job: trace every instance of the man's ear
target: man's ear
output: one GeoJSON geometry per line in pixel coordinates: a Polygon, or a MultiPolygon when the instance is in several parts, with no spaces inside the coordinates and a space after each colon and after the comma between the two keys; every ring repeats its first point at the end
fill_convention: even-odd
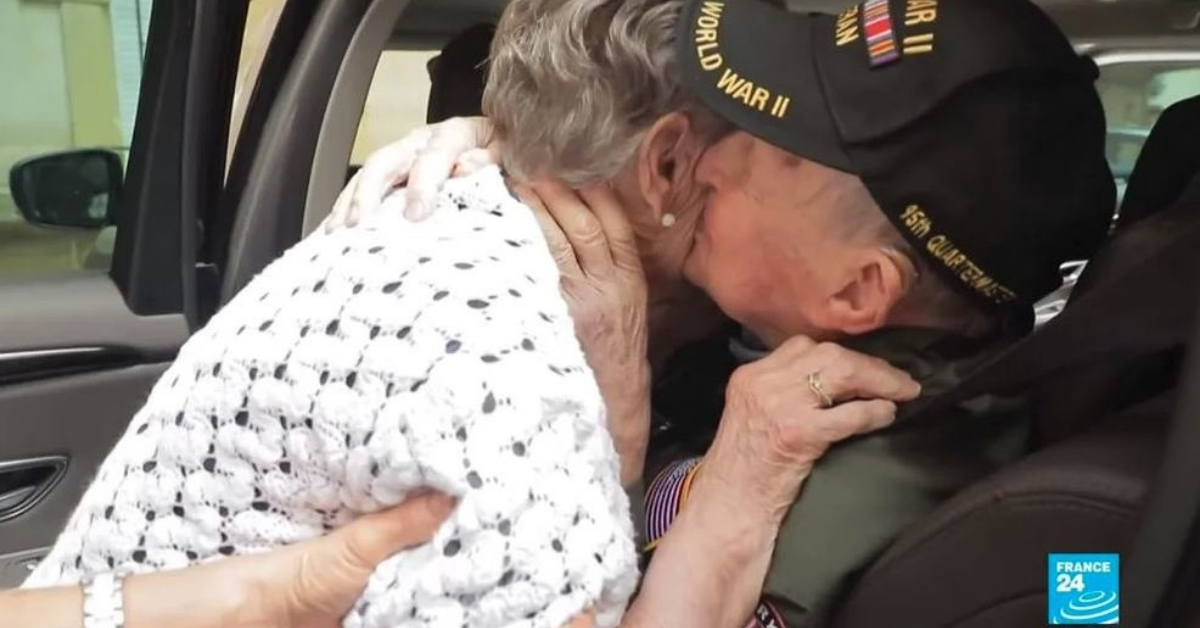
{"type": "Polygon", "coordinates": [[[660,219],[669,206],[672,196],[686,183],[702,152],[702,144],[695,135],[693,125],[688,116],[675,111],[662,117],[648,130],[640,146],[636,164],[637,182],[642,195],[653,210],[655,219],[660,219]]]}
{"type": "Polygon", "coordinates": [[[841,287],[829,297],[827,305],[828,327],[852,335],[864,334],[882,327],[889,320],[894,309],[910,289],[914,271],[901,255],[881,248],[863,248],[851,257],[853,262],[850,272],[843,278],[841,287]]]}

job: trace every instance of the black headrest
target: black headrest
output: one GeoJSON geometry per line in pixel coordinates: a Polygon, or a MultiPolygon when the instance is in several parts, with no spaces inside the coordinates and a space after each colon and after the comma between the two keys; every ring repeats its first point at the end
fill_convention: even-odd
{"type": "MultiPolygon", "coordinates": [[[[1175,104],[1163,113],[1146,142],[1129,182],[1123,208],[1112,239],[1090,262],[1074,287],[1067,311],[1095,287],[1107,283],[1148,251],[1153,251],[1200,220],[1200,202],[1177,203],[1200,168],[1200,98],[1192,98],[1175,104]]],[[[1074,366],[1057,376],[1044,376],[1036,389],[1037,444],[1049,443],[1075,433],[1100,414],[1123,407],[1174,386],[1186,351],[1181,337],[1175,347],[1160,343],[1159,348],[1122,360],[1099,360],[1074,366]]],[[[1147,308],[1175,306],[1181,308],[1197,288],[1181,286],[1182,293],[1160,296],[1160,305],[1146,304],[1147,308]]],[[[1130,328],[1127,334],[1136,339],[1146,331],[1130,328]]],[[[1164,266],[1158,272],[1176,272],[1164,266]]]]}
{"type": "Polygon", "coordinates": [[[1128,182],[1117,225],[1118,231],[1168,207],[1182,194],[1194,175],[1200,171],[1200,96],[1177,102],[1163,112],[1146,141],[1128,182]]]}
{"type": "Polygon", "coordinates": [[[468,29],[450,41],[440,55],[431,60],[428,67],[431,83],[427,122],[431,124],[455,117],[481,115],[483,91],[486,83],[486,69],[495,27],[489,24],[478,24],[468,29]]]}

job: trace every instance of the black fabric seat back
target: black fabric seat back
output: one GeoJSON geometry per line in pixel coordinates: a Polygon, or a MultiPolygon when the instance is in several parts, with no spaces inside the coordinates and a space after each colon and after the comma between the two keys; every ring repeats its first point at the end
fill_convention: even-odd
{"type": "Polygon", "coordinates": [[[1168,396],[1113,417],[1085,433],[1037,453],[958,494],[930,516],[912,526],[866,572],[841,601],[833,628],[876,628],[883,625],[911,628],[1033,628],[1047,625],[1047,554],[1056,553],[1128,552],[1141,520],[1143,503],[1160,461],[1166,424],[1173,404],[1168,396]]]}
{"type": "Polygon", "coordinates": [[[1128,182],[1116,229],[1122,230],[1172,205],[1184,191],[1194,174],[1200,171],[1200,95],[1173,104],[1162,113],[1145,143],[1128,182]]]}
{"type": "Polygon", "coordinates": [[[430,61],[428,68],[431,84],[427,113],[427,122],[432,124],[454,117],[481,116],[483,91],[486,83],[486,69],[495,27],[489,24],[479,24],[469,28],[448,42],[439,55],[430,61]]]}
{"type": "MultiPolygon", "coordinates": [[[[1163,112],[1144,145],[1130,179],[1114,233],[1122,234],[1171,207],[1175,215],[1155,229],[1147,229],[1091,262],[1074,288],[1072,299],[1080,298],[1110,273],[1111,259],[1121,257],[1123,249],[1134,250],[1153,246],[1153,241],[1175,225],[1185,227],[1188,220],[1200,220],[1200,204],[1175,207],[1175,203],[1186,190],[1194,175],[1200,171],[1200,96],[1175,103],[1163,112]]],[[[1037,390],[1039,444],[1045,444],[1069,436],[1104,409],[1123,407],[1159,393],[1174,385],[1184,354],[1182,345],[1151,352],[1124,362],[1096,362],[1047,379],[1037,390]]]]}

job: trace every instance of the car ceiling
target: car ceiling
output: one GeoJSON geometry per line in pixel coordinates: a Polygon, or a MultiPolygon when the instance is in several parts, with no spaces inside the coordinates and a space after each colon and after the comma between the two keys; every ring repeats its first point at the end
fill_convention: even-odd
{"type": "MultiPolygon", "coordinates": [[[[1034,0],[1051,14],[1074,40],[1081,43],[1121,41],[1122,45],[1135,46],[1153,41],[1160,46],[1166,37],[1181,46],[1200,47],[1200,0],[1034,0]]],[[[437,45],[475,23],[496,21],[508,0],[413,0],[401,19],[393,39],[393,47],[437,45]]],[[[786,0],[792,9],[832,12],[850,4],[853,0],[786,0]]]]}

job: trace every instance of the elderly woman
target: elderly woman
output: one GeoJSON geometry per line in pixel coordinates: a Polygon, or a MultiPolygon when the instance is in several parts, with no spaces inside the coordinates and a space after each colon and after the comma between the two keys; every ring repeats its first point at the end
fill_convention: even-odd
{"type": "MultiPolygon", "coordinates": [[[[1029,417],[1021,397],[984,396],[925,416],[923,421],[824,449],[811,438],[823,428],[795,418],[815,404],[826,408],[857,395],[843,366],[820,363],[834,345],[817,346],[802,363],[791,356],[817,339],[856,349],[912,372],[923,385],[923,401],[932,404],[1029,329],[1032,304],[1059,284],[1059,264],[1088,256],[1103,237],[1112,214],[1113,182],[1104,157],[1104,116],[1092,83],[1097,74],[1039,9],[1028,2],[866,3],[833,17],[791,14],[756,1],[688,0],[678,28],[677,66],[686,89],[735,129],[704,151],[691,174],[705,205],[683,272],[743,328],[686,357],[654,393],[676,432],[649,452],[644,552],[654,555],[634,609],[645,612],[675,594],[662,574],[714,576],[721,585],[696,589],[689,610],[657,618],[659,626],[751,626],[819,626],[826,620],[839,593],[903,529],[959,489],[1023,454],[1029,417]]],[[[565,89],[581,59],[605,57],[607,50],[530,44],[522,73],[503,68],[504,90],[523,94],[520,111],[492,109],[486,121],[457,121],[426,130],[371,159],[339,202],[330,225],[369,214],[394,183],[408,181],[406,216],[419,219],[430,207],[423,199],[453,170],[468,171],[493,157],[507,162],[505,143],[525,137],[522,121],[548,119],[565,102],[588,104],[565,89]]],[[[641,321],[646,304],[629,278],[586,271],[603,231],[584,198],[545,184],[537,191],[558,222],[548,227],[577,321],[593,321],[580,338],[619,336],[623,321],[641,321]]],[[[650,397],[643,373],[596,341],[587,356],[603,382],[610,372],[606,398],[610,409],[626,409],[644,439],[650,428],[650,397]]],[[[666,314],[650,321],[650,341],[697,315],[664,307],[666,314]]],[[[604,14],[606,3],[565,1],[581,16],[604,14]]],[[[602,130],[604,107],[579,124],[602,130]]],[[[638,86],[618,85],[614,97],[638,98],[638,86]]]]}
{"type": "MultiPolygon", "coordinates": [[[[510,194],[509,185],[553,175],[587,188],[581,193],[596,213],[592,241],[581,242],[565,271],[567,300],[586,296],[590,278],[603,277],[659,304],[681,302],[681,268],[701,208],[692,175],[720,127],[680,88],[672,57],[683,0],[584,2],[516,0],[499,25],[486,107],[504,126],[506,175],[491,167],[446,185],[433,218],[416,227],[394,223],[309,237],[268,267],[183,348],[102,468],[56,545],[27,585],[72,582],[110,572],[135,574],[213,560],[310,538],[344,524],[354,513],[379,510],[428,485],[458,498],[459,507],[430,543],[382,564],[346,621],[347,626],[559,626],[590,609],[601,626],[616,626],[638,579],[627,498],[620,488],[641,476],[645,450],[645,407],[622,404],[627,383],[648,383],[647,356],[669,338],[645,333],[645,307],[621,322],[622,335],[584,334],[584,343],[622,371],[588,369],[550,251],[562,250],[551,227],[559,221],[527,194],[533,212],[510,194]],[[568,89],[580,106],[560,108],[568,89]]],[[[790,387],[776,400],[794,410],[792,440],[803,444],[802,462],[833,442],[889,424],[899,401],[915,397],[918,385],[902,371],[859,355],[798,340],[759,367],[782,378],[821,371],[831,375],[819,391],[790,387]]],[[[665,547],[645,583],[653,605],[636,604],[629,622],[685,623],[695,595],[721,598],[722,574],[692,565],[692,551],[665,547]]],[[[726,541],[698,529],[692,546],[726,541]]],[[[734,431],[738,439],[759,439],[764,434],[734,431]]]]}

